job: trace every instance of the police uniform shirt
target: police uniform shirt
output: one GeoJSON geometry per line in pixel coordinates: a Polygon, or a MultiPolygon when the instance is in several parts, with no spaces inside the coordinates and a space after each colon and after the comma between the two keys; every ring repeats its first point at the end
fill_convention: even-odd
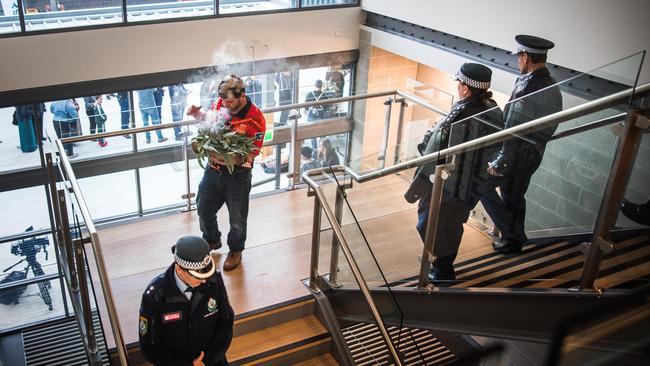
{"type": "Polygon", "coordinates": [[[194,290],[195,289],[190,286],[189,286],[182,281],[175,270],[174,269],[174,273],[173,273],[176,285],[180,292],[190,301],[194,290]]]}
{"type": "Polygon", "coordinates": [[[141,350],[146,359],[155,365],[191,365],[193,360],[203,351],[204,355],[203,361],[206,366],[227,365],[225,354],[232,340],[234,313],[228,301],[226,290],[220,272],[216,272],[201,285],[196,287],[189,300],[176,283],[174,263],[166,271],[151,282],[142,297],[139,322],[139,342],[141,350]]]}

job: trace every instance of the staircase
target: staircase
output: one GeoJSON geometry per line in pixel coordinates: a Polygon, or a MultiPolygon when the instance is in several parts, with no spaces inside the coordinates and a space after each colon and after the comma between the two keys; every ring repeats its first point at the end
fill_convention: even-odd
{"type": "MultiPolygon", "coordinates": [[[[462,260],[454,265],[458,280],[439,284],[440,287],[460,288],[465,287],[520,288],[569,288],[578,285],[585,257],[580,250],[579,242],[557,241],[538,245],[531,243],[523,247],[522,253],[518,254],[503,255],[488,248],[485,254],[462,260]]],[[[618,240],[614,251],[605,255],[599,270],[596,286],[608,289],[633,289],[650,281],[650,236],[646,233],[618,240]]],[[[417,283],[417,278],[409,278],[394,287],[414,287],[417,283]]]]}
{"type": "MultiPolygon", "coordinates": [[[[76,321],[74,316],[64,320],[64,321],[48,324],[27,330],[23,332],[23,338],[26,363],[27,366],[55,366],[59,365],[64,366],[80,366],[89,364],[76,321]]],[[[97,342],[103,365],[110,366],[108,355],[106,351],[106,343],[97,312],[93,312],[93,325],[97,339],[97,342]]]]}
{"type": "MultiPolygon", "coordinates": [[[[457,360],[454,354],[434,336],[430,331],[403,327],[401,331],[396,327],[388,327],[389,336],[397,346],[404,365],[414,366],[419,365],[449,365],[457,360]]],[[[359,323],[342,329],[343,334],[357,366],[378,365],[392,365],[392,360],[382,338],[378,328],[375,324],[359,323]]]]}

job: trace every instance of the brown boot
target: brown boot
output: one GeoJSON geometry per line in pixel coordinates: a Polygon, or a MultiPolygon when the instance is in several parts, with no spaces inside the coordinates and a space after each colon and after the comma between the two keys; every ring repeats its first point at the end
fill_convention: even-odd
{"type": "Polygon", "coordinates": [[[229,252],[223,266],[223,270],[226,271],[230,271],[234,269],[239,265],[241,261],[242,253],[241,251],[232,251],[230,252],[229,252]]]}

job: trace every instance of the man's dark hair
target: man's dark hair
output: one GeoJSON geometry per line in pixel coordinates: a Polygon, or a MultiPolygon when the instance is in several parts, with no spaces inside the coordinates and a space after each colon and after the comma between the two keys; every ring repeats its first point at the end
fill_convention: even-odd
{"type": "Polygon", "coordinates": [[[547,57],[547,56],[548,55],[544,54],[526,53],[530,59],[532,63],[536,64],[541,63],[546,63],[547,57]]]}

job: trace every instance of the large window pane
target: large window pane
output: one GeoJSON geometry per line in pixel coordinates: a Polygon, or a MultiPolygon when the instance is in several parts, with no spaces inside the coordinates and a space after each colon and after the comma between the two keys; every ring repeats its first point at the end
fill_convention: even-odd
{"type": "Polygon", "coordinates": [[[117,23],[122,22],[121,0],[25,0],[23,3],[24,9],[26,30],[31,31],[55,29],[59,28],[78,27],[96,25],[117,23]]]}
{"type": "Polygon", "coordinates": [[[153,0],[127,0],[127,18],[129,22],[149,21],[162,19],[204,16],[214,14],[214,1],[189,1],[183,0],[177,1],[153,0]]]}
{"type": "Polygon", "coordinates": [[[1,0],[0,5],[0,34],[20,32],[20,23],[18,13],[18,9],[17,0],[1,0]]]}
{"type": "Polygon", "coordinates": [[[355,0],[302,0],[302,7],[325,6],[333,6],[340,5],[355,4],[359,1],[355,0]]]}
{"type": "Polygon", "coordinates": [[[0,237],[23,233],[27,227],[33,226],[34,230],[46,229],[50,229],[50,226],[46,196],[44,186],[37,186],[18,190],[0,192],[0,223],[0,237]]]}
{"type": "Polygon", "coordinates": [[[40,140],[37,136],[37,133],[33,119],[32,106],[20,106],[17,108],[12,107],[0,109],[0,173],[3,172],[36,166],[40,166],[40,159],[38,147],[40,140]]]}
{"type": "Polygon", "coordinates": [[[136,182],[135,175],[133,170],[79,179],[79,184],[91,215],[94,221],[100,219],[119,215],[132,214],[138,211],[136,182]]]}
{"type": "Polygon", "coordinates": [[[227,14],[260,11],[269,11],[297,7],[297,0],[219,0],[219,14],[227,14]]]}

